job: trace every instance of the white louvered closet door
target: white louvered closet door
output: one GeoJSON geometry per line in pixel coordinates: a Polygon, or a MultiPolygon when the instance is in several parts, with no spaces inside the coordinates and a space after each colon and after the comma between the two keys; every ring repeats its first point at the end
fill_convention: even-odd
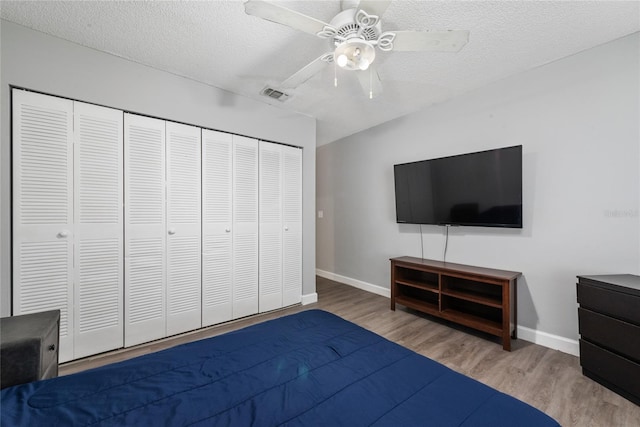
{"type": "Polygon", "coordinates": [[[283,233],[283,306],[288,306],[301,302],[302,290],[302,149],[288,146],[283,146],[283,233]]]}
{"type": "Polygon", "coordinates": [[[12,93],[13,111],[13,314],[18,315],[56,309],[61,310],[59,361],[64,362],[73,359],[73,237],[73,101],[13,89],[12,93]]]}
{"type": "Polygon", "coordinates": [[[201,272],[201,128],[166,121],[167,185],[167,334],[168,336],[202,327],[201,272]]]}
{"type": "Polygon", "coordinates": [[[258,313],[258,169],[258,141],[253,139],[234,135],[233,140],[233,253],[233,319],[258,313]]]}
{"type": "Polygon", "coordinates": [[[164,337],[166,333],[166,270],[165,265],[167,232],[165,214],[165,121],[124,113],[125,183],[125,326],[125,346],[130,346],[164,337]]]}
{"type": "Polygon", "coordinates": [[[123,111],[74,102],[74,175],[75,263],[74,298],[75,304],[74,359],[122,347],[123,343],[123,163],[123,111]]]}
{"type": "Polygon", "coordinates": [[[283,234],[282,221],[282,145],[260,141],[259,146],[259,311],[263,312],[273,310],[282,307],[283,290],[282,285],[282,238],[283,234]]]}
{"type": "Polygon", "coordinates": [[[224,133],[202,129],[202,241],[203,248],[202,263],[202,319],[203,327],[231,320],[232,316],[233,255],[232,202],[232,135],[224,133]]]}

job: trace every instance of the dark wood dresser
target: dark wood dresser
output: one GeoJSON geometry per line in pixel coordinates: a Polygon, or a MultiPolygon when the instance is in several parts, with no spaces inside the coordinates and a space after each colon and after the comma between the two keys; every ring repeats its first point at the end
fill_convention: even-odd
{"type": "Polygon", "coordinates": [[[60,310],[49,311],[3,318],[0,319],[0,389],[19,384],[56,377],[58,373],[58,354],[60,310]]]}
{"type": "Polygon", "coordinates": [[[596,275],[594,276],[578,276],[577,292],[580,340],[580,360],[584,375],[594,380],[640,406],[640,276],[630,275],[596,275]]]}

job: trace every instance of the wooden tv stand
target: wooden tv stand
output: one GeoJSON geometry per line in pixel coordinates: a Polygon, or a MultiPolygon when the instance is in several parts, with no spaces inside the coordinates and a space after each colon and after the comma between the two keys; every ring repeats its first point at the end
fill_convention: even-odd
{"type": "Polygon", "coordinates": [[[517,316],[516,303],[517,279],[522,273],[409,257],[391,258],[391,310],[395,310],[396,303],[418,311],[485,332],[502,338],[503,350],[511,351],[511,338],[516,338],[517,316]]]}

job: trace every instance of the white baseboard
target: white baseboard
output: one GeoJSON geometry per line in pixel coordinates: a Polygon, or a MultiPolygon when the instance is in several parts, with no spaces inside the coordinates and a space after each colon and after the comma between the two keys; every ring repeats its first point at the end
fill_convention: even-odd
{"type": "Polygon", "coordinates": [[[553,349],[576,356],[579,356],[579,344],[577,340],[570,339],[560,336],[532,329],[522,326],[517,326],[517,333],[518,339],[521,339],[553,349]]]}
{"type": "Polygon", "coordinates": [[[322,270],[316,268],[316,274],[321,277],[332,280],[352,286],[375,294],[390,298],[390,289],[351,278],[322,270]]]}
{"type": "Polygon", "coordinates": [[[304,305],[315,303],[318,301],[318,296],[316,292],[314,292],[314,293],[302,295],[301,304],[304,305]]]}
{"type": "MultiPolygon", "coordinates": [[[[577,356],[579,356],[579,346],[578,341],[521,326],[517,326],[517,338],[527,341],[566,353],[577,356]]],[[[355,279],[318,269],[316,269],[316,274],[321,277],[336,281],[342,283],[379,295],[390,298],[390,290],[385,288],[355,279]]],[[[304,303],[304,295],[303,297],[303,305],[304,303]]]]}

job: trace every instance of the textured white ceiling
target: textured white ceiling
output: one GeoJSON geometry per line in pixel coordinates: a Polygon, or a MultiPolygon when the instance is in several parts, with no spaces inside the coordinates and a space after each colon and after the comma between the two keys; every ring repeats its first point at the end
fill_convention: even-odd
{"type": "MultiPolygon", "coordinates": [[[[501,79],[610,41],[640,30],[640,1],[433,1],[399,0],[391,3],[383,17],[383,30],[470,29],[470,42],[458,53],[391,52],[378,54],[375,64],[383,83],[383,93],[371,100],[365,95],[352,72],[338,70],[338,88],[333,86],[334,68],[330,66],[294,90],[289,91],[291,97],[283,103],[258,95],[265,85],[276,85],[329,49],[329,41],[245,14],[243,1],[149,1],[139,2],[51,1],[1,1],[0,7],[1,18],[86,46],[180,75],[282,108],[307,114],[317,118],[317,143],[322,145],[501,79]]],[[[341,10],[340,1],[291,1],[279,2],[287,7],[327,22],[341,10]]]]}

